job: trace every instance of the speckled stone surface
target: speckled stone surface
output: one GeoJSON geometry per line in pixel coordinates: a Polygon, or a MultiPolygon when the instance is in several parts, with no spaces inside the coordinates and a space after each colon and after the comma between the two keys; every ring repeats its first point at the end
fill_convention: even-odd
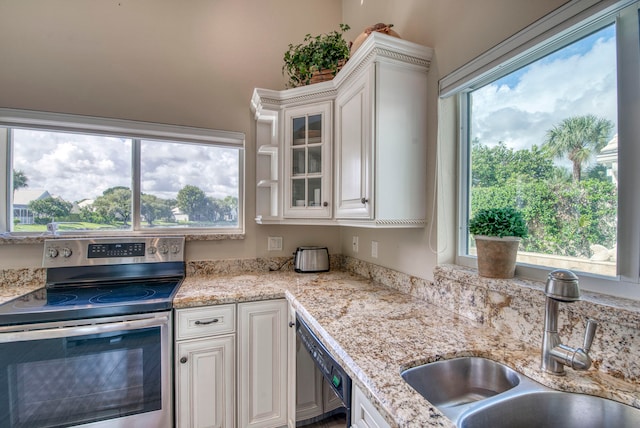
{"type": "MultiPolygon", "coordinates": [[[[179,308],[280,298],[286,298],[310,325],[393,427],[452,427],[452,423],[404,382],[400,376],[402,369],[428,362],[460,356],[482,356],[504,363],[544,385],[561,390],[586,393],[616,400],[640,408],[639,357],[640,310],[637,302],[606,296],[585,294],[583,301],[563,306],[561,314],[561,336],[564,343],[575,346],[581,344],[585,318],[596,318],[601,323],[592,350],[595,367],[587,372],[568,370],[565,378],[542,374],[539,369],[543,306],[542,284],[517,280],[489,280],[478,277],[475,270],[456,266],[440,266],[435,269],[433,282],[347,257],[331,256],[332,272],[321,274],[299,274],[292,272],[291,258],[187,262],[188,275],[174,300],[174,305],[179,308]]],[[[0,270],[0,303],[19,296],[44,285],[44,269],[0,270]]]]}
{"type": "MultiPolygon", "coordinates": [[[[541,373],[539,369],[539,347],[486,325],[359,275],[336,271],[324,274],[298,274],[290,272],[259,272],[225,275],[193,276],[186,279],[173,301],[176,308],[278,298],[287,298],[298,312],[303,316],[353,378],[373,401],[392,426],[407,427],[451,427],[452,423],[404,382],[400,376],[402,369],[428,362],[460,356],[482,356],[505,363],[542,384],[562,390],[587,393],[613,399],[640,407],[640,386],[632,382],[624,382],[598,370],[580,373],[569,371],[567,376],[559,378],[541,373]]],[[[400,279],[401,274],[387,273],[400,279]]]]}
{"type": "Polygon", "coordinates": [[[28,293],[45,285],[46,272],[44,268],[24,268],[22,269],[0,269],[0,304],[12,299],[28,293]]]}

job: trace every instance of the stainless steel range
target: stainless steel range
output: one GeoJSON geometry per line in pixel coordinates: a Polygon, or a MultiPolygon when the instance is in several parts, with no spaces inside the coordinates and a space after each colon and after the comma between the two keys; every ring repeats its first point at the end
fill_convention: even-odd
{"type": "Polygon", "coordinates": [[[62,239],[46,240],[44,249],[43,266],[47,268],[46,287],[0,305],[0,427],[63,427],[79,425],[95,427],[168,427],[172,426],[171,361],[172,323],[171,314],[172,300],[184,276],[184,239],[177,237],[141,237],[137,238],[62,239]]]}

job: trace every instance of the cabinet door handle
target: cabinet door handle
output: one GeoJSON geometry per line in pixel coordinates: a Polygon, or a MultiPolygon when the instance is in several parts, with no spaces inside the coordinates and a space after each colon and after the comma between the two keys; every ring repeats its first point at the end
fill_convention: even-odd
{"type": "Polygon", "coordinates": [[[326,207],[329,205],[328,202],[324,201],[326,202],[323,202],[323,206],[326,207]]]}
{"type": "Polygon", "coordinates": [[[195,325],[207,325],[219,322],[219,320],[218,318],[214,318],[214,319],[207,321],[203,321],[197,320],[195,321],[195,325]]]}
{"type": "Polygon", "coordinates": [[[185,356],[184,356],[180,359],[180,363],[185,364],[188,360],[189,359],[185,356]]]}
{"type": "Polygon", "coordinates": [[[361,200],[361,203],[364,204],[368,203],[370,201],[366,198],[364,196],[361,200]]]}
{"type": "Polygon", "coordinates": [[[288,323],[289,328],[290,327],[291,328],[295,326],[296,324],[295,322],[291,321],[288,323]]]}

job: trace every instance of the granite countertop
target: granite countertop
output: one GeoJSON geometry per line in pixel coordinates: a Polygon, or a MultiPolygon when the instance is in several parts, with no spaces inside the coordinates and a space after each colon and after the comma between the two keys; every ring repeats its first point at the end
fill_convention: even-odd
{"type": "MultiPolygon", "coordinates": [[[[560,377],[544,374],[539,370],[540,348],[442,308],[365,278],[347,272],[333,271],[320,274],[299,274],[291,272],[273,272],[203,275],[188,275],[174,298],[174,308],[182,308],[282,298],[286,298],[320,338],[353,379],[393,427],[454,427],[453,423],[403,381],[400,375],[401,370],[428,362],[460,356],[481,356],[504,363],[536,381],[556,389],[585,393],[612,399],[640,408],[640,384],[623,381],[594,369],[584,372],[568,370],[566,376],[560,377]]],[[[38,270],[30,276],[19,272],[9,278],[4,278],[0,287],[0,304],[43,286],[44,280],[43,271],[38,270]]]]}
{"type": "Polygon", "coordinates": [[[279,298],[287,298],[352,377],[392,426],[405,427],[454,427],[453,423],[403,381],[400,375],[402,369],[428,362],[460,356],[481,356],[504,363],[535,380],[553,388],[602,396],[640,407],[640,389],[637,385],[624,382],[594,370],[587,372],[567,371],[567,376],[558,377],[542,373],[539,368],[540,349],[532,347],[516,338],[504,337],[492,329],[416,298],[358,276],[344,272],[332,272],[321,274],[298,274],[290,272],[275,272],[218,276],[188,276],[174,299],[174,307],[181,308],[279,298]]]}

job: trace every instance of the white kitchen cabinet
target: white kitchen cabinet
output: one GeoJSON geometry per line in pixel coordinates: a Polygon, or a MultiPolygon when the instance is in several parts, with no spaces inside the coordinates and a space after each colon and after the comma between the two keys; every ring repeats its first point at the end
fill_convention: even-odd
{"type": "Polygon", "coordinates": [[[238,323],[237,327],[238,349],[238,426],[245,427],[279,427],[287,424],[287,377],[288,307],[285,299],[238,304],[238,323]]]}
{"type": "Polygon", "coordinates": [[[255,89],[250,106],[255,114],[257,146],[273,148],[258,152],[256,219],[257,223],[304,224],[324,224],[366,227],[423,227],[426,221],[426,181],[427,177],[426,106],[427,74],[433,52],[430,48],[380,33],[371,33],[332,81],[280,91],[255,89]],[[323,114],[322,132],[324,148],[318,148],[308,141],[317,136],[314,128],[313,137],[305,136],[305,147],[296,149],[292,142],[301,140],[296,136],[294,122],[302,123],[302,114],[307,120],[315,114],[323,114]],[[310,163],[310,152],[322,151],[322,183],[310,163]]]}
{"type": "Polygon", "coordinates": [[[372,145],[372,108],[371,101],[373,97],[371,84],[374,78],[374,68],[372,67],[354,79],[341,91],[336,100],[336,217],[344,218],[372,219],[374,214],[373,210],[372,179],[371,174],[373,170],[372,145]]]}
{"type": "Polygon", "coordinates": [[[256,117],[256,140],[261,143],[257,148],[256,171],[257,186],[256,191],[256,221],[264,219],[269,220],[277,219],[279,215],[280,195],[282,184],[280,178],[280,152],[277,129],[278,125],[278,116],[276,112],[266,112],[256,117]]]}
{"type": "Polygon", "coordinates": [[[332,173],[331,151],[332,143],[332,102],[326,102],[290,108],[284,110],[284,172],[283,176],[284,184],[284,218],[316,218],[327,219],[331,217],[332,199],[331,177],[332,173]]]}
{"type": "Polygon", "coordinates": [[[296,313],[294,307],[288,304],[288,321],[287,360],[287,428],[296,428],[296,398],[297,394],[296,383],[296,363],[295,365],[297,351],[296,336],[297,338],[296,323],[296,313]]]}
{"type": "Polygon", "coordinates": [[[427,165],[426,124],[427,68],[402,60],[378,58],[359,70],[340,90],[336,102],[336,139],[335,143],[336,195],[336,217],[341,223],[362,226],[404,227],[423,226],[426,220],[426,193],[427,165]]]}
{"type": "Polygon", "coordinates": [[[358,387],[355,384],[353,388],[352,413],[352,426],[359,428],[390,428],[390,426],[370,401],[358,387]]]}
{"type": "Polygon", "coordinates": [[[235,304],[209,307],[176,310],[175,383],[175,391],[176,423],[177,427],[199,428],[204,427],[235,427],[235,386],[236,382],[235,369],[236,365],[235,344],[235,304]]]}

